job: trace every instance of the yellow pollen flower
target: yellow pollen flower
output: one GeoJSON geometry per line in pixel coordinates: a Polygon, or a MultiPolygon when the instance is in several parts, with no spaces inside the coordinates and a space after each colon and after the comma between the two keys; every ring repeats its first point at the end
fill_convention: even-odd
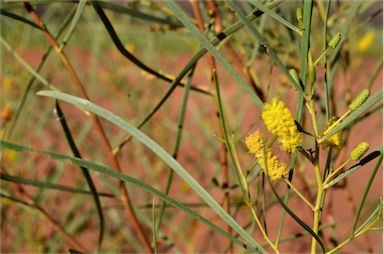
{"type": "Polygon", "coordinates": [[[262,118],[266,126],[271,133],[278,136],[279,141],[281,145],[281,149],[288,152],[292,152],[296,151],[297,147],[301,145],[302,140],[302,136],[298,130],[293,117],[289,109],[285,106],[284,102],[277,99],[278,98],[273,98],[271,103],[266,103],[264,106],[264,110],[262,113],[262,118]]]}
{"type": "Polygon", "coordinates": [[[266,162],[268,170],[268,174],[272,181],[277,181],[283,177],[287,177],[289,171],[287,165],[279,160],[272,152],[270,148],[264,145],[263,139],[259,131],[255,131],[255,132],[251,134],[246,138],[245,142],[247,146],[250,153],[254,154],[258,163],[262,169],[266,172],[265,164],[264,149],[265,146],[265,153],[267,158],[266,162]]]}
{"type": "MultiPolygon", "coordinates": [[[[329,147],[334,146],[332,147],[340,148],[342,143],[342,131],[340,131],[335,134],[322,143],[323,147],[329,147]]],[[[325,129],[327,130],[333,123],[337,121],[338,118],[334,116],[334,117],[331,118],[327,125],[325,129]]]]}
{"type": "Polygon", "coordinates": [[[372,31],[367,31],[359,41],[358,40],[357,47],[358,51],[363,52],[367,51],[369,48],[373,43],[375,39],[375,33],[372,31]]]}

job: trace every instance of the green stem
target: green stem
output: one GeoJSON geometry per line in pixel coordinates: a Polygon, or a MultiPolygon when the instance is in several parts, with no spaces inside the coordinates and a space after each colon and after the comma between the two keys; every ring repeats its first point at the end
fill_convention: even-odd
{"type": "Polygon", "coordinates": [[[314,100],[310,99],[306,102],[306,105],[311,117],[313,127],[315,134],[316,138],[319,135],[317,123],[316,115],[314,107],[313,101],[314,100]]]}
{"type": "Polygon", "coordinates": [[[315,61],[314,64],[313,62],[314,67],[318,66],[318,65],[322,59],[323,58],[328,54],[326,53],[330,53],[328,52],[332,50],[332,48],[331,47],[327,47],[315,61]]]}
{"type": "Polygon", "coordinates": [[[345,167],[345,165],[347,165],[350,161],[351,163],[351,159],[350,158],[343,163],[335,170],[329,174],[325,180],[323,185],[324,189],[328,188],[329,187],[328,184],[337,173],[345,167]]]}
{"type": "Polygon", "coordinates": [[[314,211],[315,211],[315,207],[304,197],[302,193],[298,190],[297,189],[287,178],[284,178],[285,181],[290,187],[304,202],[314,211]]]}
{"type": "MultiPolygon", "coordinates": [[[[321,213],[321,202],[323,198],[324,192],[323,184],[319,165],[318,161],[317,159],[314,167],[316,176],[317,188],[317,194],[315,207],[314,214],[313,230],[315,234],[318,234],[319,229],[319,225],[321,213]]],[[[312,254],[316,254],[316,248],[317,242],[315,238],[312,238],[311,251],[312,254]]]]}
{"type": "Polygon", "coordinates": [[[247,202],[247,205],[251,211],[252,214],[263,236],[263,237],[275,252],[275,253],[279,253],[279,250],[277,248],[271,241],[267,235],[260,221],[257,216],[256,212],[251,202],[247,202]]]}
{"type": "MultiPolygon", "coordinates": [[[[238,176],[239,174],[241,189],[243,190],[243,194],[246,199],[247,203],[250,199],[250,196],[248,184],[246,178],[243,173],[239,161],[238,157],[236,152],[234,152],[233,155],[234,162],[236,166],[235,169],[236,171],[237,169],[238,176]]],[[[230,146],[232,151],[237,151],[236,150],[235,145],[235,141],[233,140],[234,141],[229,144],[230,146]]]]}
{"type": "MultiPolygon", "coordinates": [[[[195,69],[195,65],[193,67],[188,75],[188,79],[184,91],[182,104],[179,115],[178,124],[177,123],[178,130],[176,136],[175,144],[173,150],[173,155],[172,153],[173,158],[177,159],[178,154],[181,143],[182,135],[184,124],[185,116],[188,100],[189,94],[192,84],[192,80],[195,69]]],[[[165,193],[168,194],[170,190],[173,178],[173,173],[175,172],[171,169],[169,169],[167,180],[166,184],[165,193]]],[[[165,212],[166,202],[162,202],[158,218],[157,229],[160,229],[164,213],[165,212]]]]}

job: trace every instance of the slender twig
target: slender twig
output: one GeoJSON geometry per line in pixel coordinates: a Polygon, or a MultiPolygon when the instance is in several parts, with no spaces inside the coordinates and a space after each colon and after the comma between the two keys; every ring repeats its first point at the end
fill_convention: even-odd
{"type": "MultiPolygon", "coordinates": [[[[321,205],[323,198],[325,192],[324,191],[322,178],[320,170],[319,161],[319,157],[318,152],[319,154],[319,147],[317,143],[316,146],[316,153],[314,169],[316,177],[317,189],[316,201],[315,206],[314,213],[313,226],[313,230],[315,234],[318,234],[322,208],[321,205]]],[[[311,253],[314,254],[316,253],[316,249],[317,241],[313,236],[312,240],[311,249],[311,253]]]]}
{"type": "Polygon", "coordinates": [[[297,189],[287,178],[284,178],[284,179],[287,184],[307,205],[314,211],[315,209],[313,205],[304,197],[302,193],[298,190],[297,189]]]}
{"type": "MultiPolygon", "coordinates": [[[[220,141],[220,159],[222,182],[222,186],[224,190],[223,204],[224,208],[228,214],[231,214],[230,209],[230,193],[227,187],[229,186],[228,177],[228,165],[226,144],[220,141]]],[[[196,21],[201,32],[204,32],[205,30],[204,24],[198,0],[191,0],[192,7],[196,21]]],[[[214,95],[214,104],[216,105],[216,109],[214,113],[214,117],[216,118],[219,132],[219,136],[221,139],[224,135],[221,127],[220,120],[218,105],[215,103],[217,99],[217,92],[214,95]]],[[[208,56],[208,62],[211,73],[211,82],[214,86],[214,72],[216,69],[216,63],[214,58],[210,53],[208,56]]],[[[232,241],[229,241],[229,253],[232,253],[233,249],[232,241]]],[[[231,227],[228,224],[227,229],[228,233],[232,233],[231,227]]]]}
{"type": "MultiPolygon", "coordinates": [[[[184,125],[185,116],[188,100],[190,90],[193,76],[194,72],[194,67],[189,74],[187,83],[184,92],[182,104],[180,111],[178,123],[177,122],[178,131],[177,131],[175,143],[172,156],[175,159],[177,159],[181,143],[182,136],[184,125]]],[[[165,190],[165,194],[168,194],[171,188],[173,177],[174,171],[170,168],[168,173],[166,185],[165,190]]],[[[157,229],[160,229],[162,221],[166,206],[166,202],[162,202],[158,218],[157,229]]]]}

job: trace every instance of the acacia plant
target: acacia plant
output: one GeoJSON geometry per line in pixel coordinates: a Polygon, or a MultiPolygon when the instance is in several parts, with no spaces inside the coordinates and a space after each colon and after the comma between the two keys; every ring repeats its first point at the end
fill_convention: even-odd
{"type": "Polygon", "coordinates": [[[382,5],[374,1],[209,0],[52,1],[1,1],[1,10],[2,97],[1,106],[1,252],[61,252],[82,253],[154,252],[291,253],[380,252],[382,231],[382,105],[382,26],[376,21],[382,14],[382,5]]]}

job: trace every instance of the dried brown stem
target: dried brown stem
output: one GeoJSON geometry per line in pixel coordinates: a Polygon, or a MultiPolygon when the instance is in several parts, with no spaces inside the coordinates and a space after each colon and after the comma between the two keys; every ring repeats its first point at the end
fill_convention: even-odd
{"type": "MultiPolygon", "coordinates": [[[[88,100],[90,100],[75,70],[68,59],[66,55],[62,50],[57,42],[49,31],[40,17],[28,1],[24,1],[24,5],[26,9],[31,16],[40,27],[48,41],[55,50],[59,57],[62,63],[67,70],[76,88],[82,97],[88,100]]],[[[120,181],[119,188],[120,186],[121,199],[126,209],[129,220],[129,224],[133,224],[134,227],[138,234],[137,236],[142,244],[146,252],[152,252],[152,248],[150,243],[146,236],[145,232],[142,226],[139,222],[137,217],[134,211],[128,191],[123,181],[120,181]]],[[[91,118],[96,129],[101,138],[103,146],[104,151],[108,156],[108,158],[113,167],[120,172],[122,172],[119,162],[113,154],[111,146],[104,130],[102,126],[99,118],[94,114],[90,113],[91,118]]]]}

